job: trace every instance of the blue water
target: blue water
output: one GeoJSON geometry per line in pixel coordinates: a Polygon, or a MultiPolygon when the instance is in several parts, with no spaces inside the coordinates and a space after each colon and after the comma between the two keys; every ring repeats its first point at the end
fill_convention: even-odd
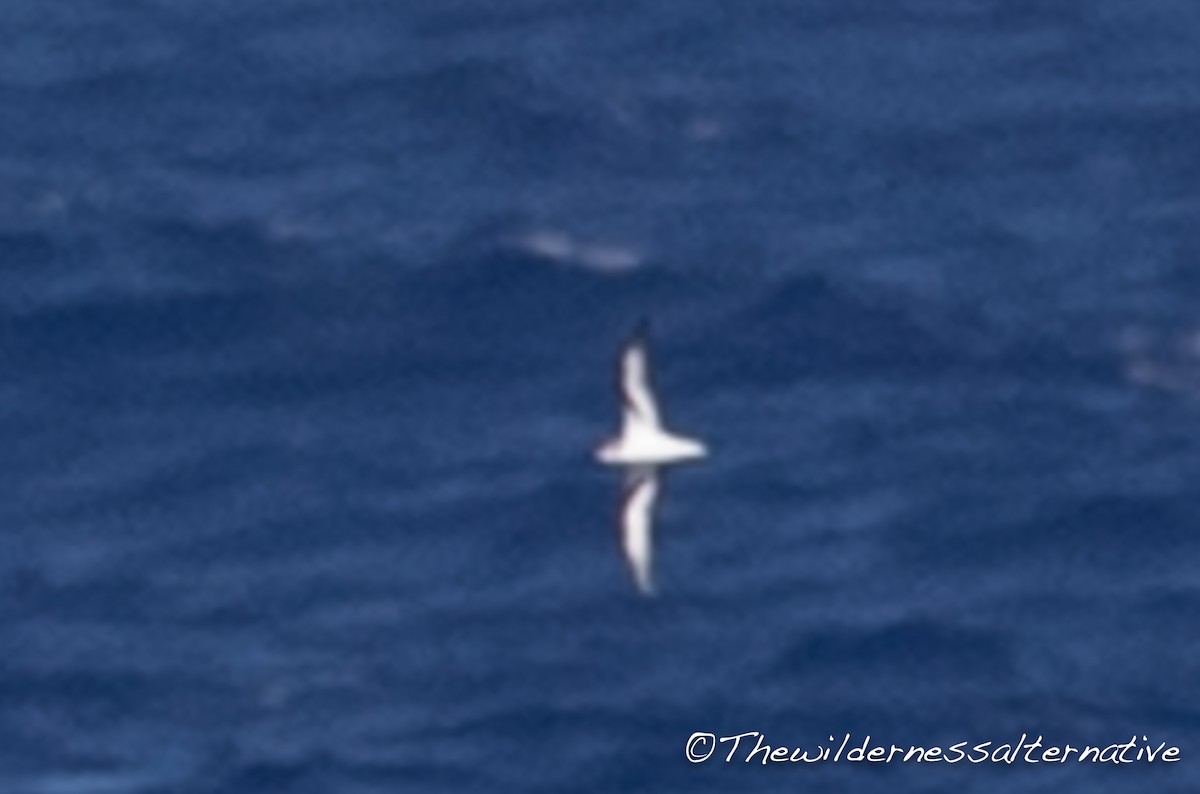
{"type": "Polygon", "coordinates": [[[19,794],[474,792],[1196,792],[1200,786],[1200,157],[1200,8],[1191,0],[654,3],[528,0],[391,3],[7,0],[0,14],[0,792],[19,794]],[[612,360],[640,316],[649,316],[657,382],[671,426],[708,439],[713,459],[668,477],[657,515],[654,600],[636,595],[613,529],[621,480],[588,456],[617,423],[612,360]],[[683,745],[694,732],[763,732],[771,745],[812,747],[848,733],[883,744],[1003,743],[1041,734],[1048,745],[1109,745],[1140,735],[1181,748],[1178,764],[827,764],[687,763],[683,745]]]}

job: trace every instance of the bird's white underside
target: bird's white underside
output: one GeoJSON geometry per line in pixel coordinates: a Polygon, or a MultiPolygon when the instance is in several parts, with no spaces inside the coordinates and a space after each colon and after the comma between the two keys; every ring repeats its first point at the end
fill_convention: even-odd
{"type": "Polygon", "coordinates": [[[620,436],[602,445],[596,452],[597,459],[604,464],[626,467],[629,471],[622,511],[622,547],[636,584],[643,593],[650,594],[653,590],[651,571],[652,549],[652,513],[659,489],[659,467],[706,457],[707,449],[700,441],[671,433],[663,427],[648,375],[648,361],[644,343],[636,338],[623,351],[620,364],[620,383],[624,403],[620,436]]]}

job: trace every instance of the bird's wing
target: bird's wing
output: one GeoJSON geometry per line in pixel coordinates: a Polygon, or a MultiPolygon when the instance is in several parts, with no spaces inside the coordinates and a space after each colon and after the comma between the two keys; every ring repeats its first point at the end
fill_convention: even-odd
{"type": "Polygon", "coordinates": [[[632,419],[653,427],[658,427],[660,423],[658,408],[649,383],[649,366],[644,331],[640,328],[623,350],[620,362],[620,384],[624,405],[626,421],[632,419]]]}
{"type": "Polygon", "coordinates": [[[649,595],[653,592],[651,568],[652,550],[653,509],[659,488],[659,475],[654,467],[631,469],[625,493],[622,514],[622,546],[638,589],[644,594],[649,595]]]}

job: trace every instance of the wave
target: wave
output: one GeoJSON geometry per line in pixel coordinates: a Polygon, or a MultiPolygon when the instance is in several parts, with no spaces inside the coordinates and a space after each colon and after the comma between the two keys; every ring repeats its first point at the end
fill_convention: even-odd
{"type": "Polygon", "coordinates": [[[764,282],[743,305],[721,317],[721,355],[695,365],[706,382],[740,380],[765,386],[789,383],[816,374],[890,379],[995,376],[1034,381],[1048,376],[1060,382],[1116,382],[1116,367],[1106,349],[1079,344],[1046,331],[1003,328],[972,312],[890,290],[874,288],[812,272],[777,282],[764,282]]]}
{"type": "Polygon", "coordinates": [[[1200,328],[1188,330],[1157,330],[1141,326],[1130,326],[1119,335],[1116,350],[1125,379],[1135,386],[1191,399],[1200,398],[1200,328]]]}

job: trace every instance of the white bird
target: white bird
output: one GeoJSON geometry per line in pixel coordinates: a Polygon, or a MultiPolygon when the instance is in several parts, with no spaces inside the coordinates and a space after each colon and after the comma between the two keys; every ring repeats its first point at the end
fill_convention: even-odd
{"type": "Polygon", "coordinates": [[[649,381],[644,324],[622,351],[619,366],[619,382],[623,401],[621,435],[598,447],[595,455],[601,463],[628,468],[628,473],[621,518],[622,547],[639,590],[648,595],[653,591],[651,572],[652,544],[652,512],[659,489],[659,468],[666,465],[701,459],[708,454],[703,442],[671,433],[664,428],[649,381]]]}

